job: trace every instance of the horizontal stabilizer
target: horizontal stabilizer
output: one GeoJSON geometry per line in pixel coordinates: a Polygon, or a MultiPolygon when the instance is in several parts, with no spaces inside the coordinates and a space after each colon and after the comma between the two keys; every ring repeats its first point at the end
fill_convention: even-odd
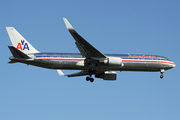
{"type": "Polygon", "coordinates": [[[59,69],[57,71],[60,76],[65,76],[63,72],[59,69]]]}
{"type": "Polygon", "coordinates": [[[7,63],[14,64],[12,63],[17,63],[17,62],[10,60],[12,61],[10,61],[7,63]]]}
{"type": "Polygon", "coordinates": [[[12,54],[15,58],[23,58],[28,59],[31,58],[19,50],[17,49],[13,46],[8,46],[12,54]]]}

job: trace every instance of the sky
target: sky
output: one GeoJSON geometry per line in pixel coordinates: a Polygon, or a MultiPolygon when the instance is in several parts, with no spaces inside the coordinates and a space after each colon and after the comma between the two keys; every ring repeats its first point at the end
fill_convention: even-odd
{"type": "MultiPolygon", "coordinates": [[[[1,43],[0,82],[0,120],[73,120],[121,120],[119,119],[128,120],[180,120],[180,79],[179,75],[180,71],[180,58],[179,54],[180,48],[180,0],[174,0],[105,0],[28,0],[0,0],[0,39],[1,43]],[[163,80],[160,79],[160,72],[121,72],[117,71],[117,81],[106,81],[96,78],[93,84],[85,80],[86,76],[70,78],[59,76],[56,70],[46,69],[20,63],[8,64],[11,53],[8,48],[11,43],[5,27],[13,27],[19,32],[40,52],[71,53],[79,53],[73,38],[69,33],[63,21],[63,17],[67,18],[78,33],[83,36],[86,40],[103,53],[128,54],[147,54],[164,56],[175,62],[176,67],[170,70],[165,71],[163,80]]],[[[73,73],[74,71],[66,69],[65,73],[73,73]]]]}

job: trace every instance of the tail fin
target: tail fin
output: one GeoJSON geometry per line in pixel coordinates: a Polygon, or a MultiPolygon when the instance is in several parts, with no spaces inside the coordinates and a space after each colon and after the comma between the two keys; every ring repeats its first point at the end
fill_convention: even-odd
{"type": "Polygon", "coordinates": [[[15,28],[11,27],[6,27],[8,34],[10,38],[11,42],[14,47],[18,49],[22,52],[26,54],[33,53],[38,53],[40,52],[36,50],[23,36],[17,31],[16,30],[15,28]]]}

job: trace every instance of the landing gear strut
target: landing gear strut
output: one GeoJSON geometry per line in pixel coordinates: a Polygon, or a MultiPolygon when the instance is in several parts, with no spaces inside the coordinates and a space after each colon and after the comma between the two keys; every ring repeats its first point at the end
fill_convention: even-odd
{"type": "Polygon", "coordinates": [[[163,77],[163,75],[160,75],[161,80],[163,77]]]}
{"type": "Polygon", "coordinates": [[[96,74],[96,70],[92,68],[93,69],[88,69],[88,72],[92,74],[96,74]]]}
{"type": "Polygon", "coordinates": [[[162,80],[163,76],[163,75],[165,71],[164,69],[161,69],[160,72],[161,73],[160,77],[162,80]]]}

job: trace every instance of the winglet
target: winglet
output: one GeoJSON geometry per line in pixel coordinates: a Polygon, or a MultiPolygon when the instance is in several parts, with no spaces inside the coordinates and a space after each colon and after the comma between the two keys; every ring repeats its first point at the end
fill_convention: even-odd
{"type": "Polygon", "coordinates": [[[63,72],[59,69],[57,71],[60,76],[65,76],[63,72]]]}
{"type": "Polygon", "coordinates": [[[71,24],[70,24],[66,18],[63,18],[63,19],[68,30],[74,30],[74,29],[71,24]]]}

